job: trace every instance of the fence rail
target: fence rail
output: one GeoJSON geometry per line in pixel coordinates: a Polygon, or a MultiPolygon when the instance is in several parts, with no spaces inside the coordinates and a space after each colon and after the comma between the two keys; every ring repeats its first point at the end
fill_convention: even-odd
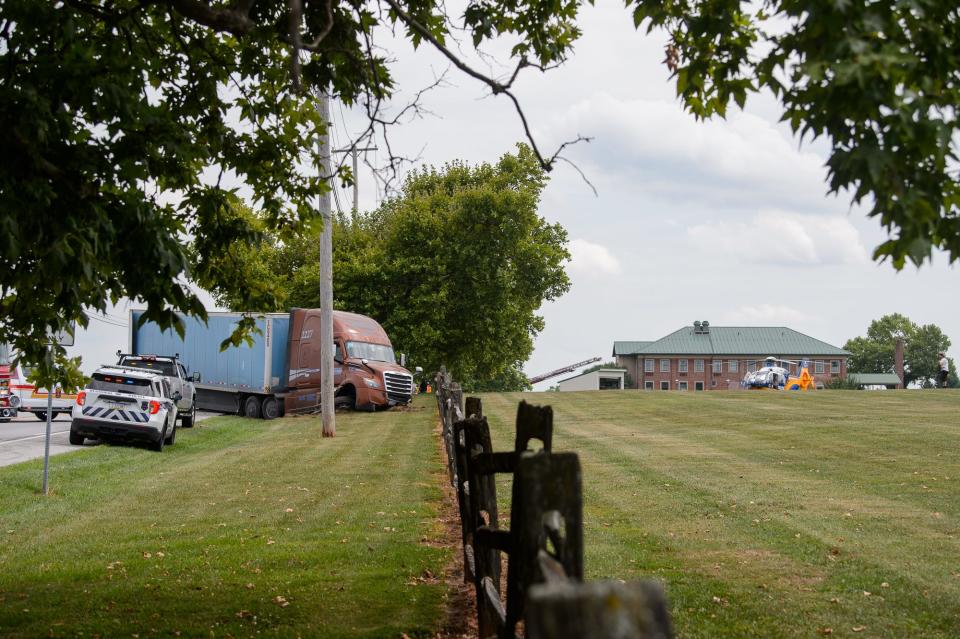
{"type": "Polygon", "coordinates": [[[665,596],[657,581],[583,583],[584,569],[582,479],[578,456],[572,452],[553,452],[553,409],[519,402],[513,452],[494,452],[489,427],[479,398],[467,396],[444,368],[436,377],[436,393],[449,478],[456,491],[461,524],[465,581],[473,583],[476,595],[479,639],[515,639],[521,621],[527,639],[667,639],[673,636],[665,596]],[[496,474],[512,475],[510,529],[501,528],[497,500],[496,474]],[[506,594],[501,587],[502,555],[506,555],[506,594]],[[530,445],[538,441],[540,447],[533,451],[530,445]]]}

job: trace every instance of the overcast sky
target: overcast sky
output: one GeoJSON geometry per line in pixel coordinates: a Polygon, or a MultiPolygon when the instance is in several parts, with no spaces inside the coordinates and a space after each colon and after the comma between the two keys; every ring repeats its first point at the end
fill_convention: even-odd
{"type": "MultiPolygon", "coordinates": [[[[932,265],[900,271],[871,260],[872,249],[887,237],[879,225],[844,197],[826,197],[823,141],[801,144],[779,120],[778,104],[768,96],[752,97],[744,111],[732,110],[727,119],[698,122],[682,110],[662,61],[664,37],[635,31],[626,9],[605,5],[582,10],[583,35],[567,65],[543,75],[534,70],[519,81],[517,91],[543,152],[580,134],[594,139],[567,152],[598,190],[596,197],[572,167],[558,164],[543,195],[540,215],[567,228],[570,239],[572,289],[563,298],[540,309],[547,325],[525,370],[530,376],[597,355],[609,360],[614,340],[653,340],[700,319],[716,325],[783,325],[835,345],[862,334],[872,320],[897,311],[922,324],[936,323],[953,339],[952,358],[960,354],[960,296],[955,295],[959,272],[937,254],[932,265]]],[[[490,96],[482,85],[452,69],[446,85],[423,96],[424,105],[434,114],[396,128],[391,139],[395,151],[437,166],[452,159],[493,163],[524,137],[521,125],[507,98],[490,96]]],[[[393,52],[401,102],[448,67],[443,58],[425,46],[415,53],[402,42],[383,37],[381,44],[393,52]]],[[[76,347],[89,369],[126,344],[126,328],[95,321],[76,347]]],[[[335,104],[333,111],[339,144],[361,123],[359,116],[335,104]]],[[[361,209],[373,208],[379,200],[373,175],[361,170],[361,209]]],[[[127,322],[122,306],[107,321],[127,322]]],[[[349,208],[349,194],[342,192],[340,201],[349,208]]]]}

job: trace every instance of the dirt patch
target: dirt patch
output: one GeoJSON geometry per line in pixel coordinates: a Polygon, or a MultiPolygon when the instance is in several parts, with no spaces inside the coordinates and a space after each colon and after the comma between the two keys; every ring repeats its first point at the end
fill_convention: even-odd
{"type": "Polygon", "coordinates": [[[444,464],[443,472],[437,474],[443,491],[443,497],[438,514],[438,528],[440,534],[431,541],[431,545],[438,544],[452,549],[451,560],[445,568],[442,577],[447,589],[444,615],[434,639],[471,639],[477,637],[478,633],[473,586],[464,582],[464,570],[459,511],[455,489],[450,483],[446,471],[446,452],[442,440],[439,419],[435,430],[437,443],[444,464]]]}

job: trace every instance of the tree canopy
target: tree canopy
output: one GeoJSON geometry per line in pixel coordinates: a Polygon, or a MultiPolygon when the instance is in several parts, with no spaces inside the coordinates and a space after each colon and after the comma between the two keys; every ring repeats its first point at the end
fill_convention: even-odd
{"type": "MultiPolygon", "coordinates": [[[[523,3],[470,1],[461,15],[452,17],[438,0],[0,0],[0,113],[8,133],[0,138],[0,335],[28,359],[41,362],[47,327],[57,330],[122,297],[141,299],[149,307],[144,319],[179,328],[176,311],[206,315],[188,280],[207,288],[238,284],[219,255],[239,241],[253,241],[266,230],[291,236],[307,232],[317,217],[310,200],[327,187],[324,177],[303,169],[316,136],[324,130],[310,97],[322,90],[366,112],[370,124],[364,136],[398,122],[381,108],[396,90],[387,54],[373,44],[377,29],[392,29],[416,45],[435,47],[458,70],[514,103],[537,160],[548,170],[559,155],[540,151],[512,88],[519,75],[564,63],[581,34],[577,16],[583,0],[523,3]],[[498,79],[471,67],[460,54],[460,36],[477,48],[498,37],[511,40],[512,71],[498,79]],[[234,188],[223,177],[248,188],[251,206],[264,213],[263,228],[251,227],[233,212],[234,188]],[[194,260],[186,247],[188,237],[203,238],[205,260],[194,260]]],[[[933,0],[770,0],[760,6],[739,0],[627,0],[635,25],[669,33],[666,63],[673,71],[680,100],[695,116],[723,115],[732,101],[742,105],[750,92],[772,90],[783,106],[783,116],[800,134],[825,137],[831,146],[828,163],[831,188],[865,203],[891,236],[874,254],[901,269],[908,260],[920,265],[938,247],[954,260],[960,257],[960,197],[957,174],[957,105],[960,101],[960,17],[956,3],[933,0]]],[[[269,290],[236,288],[251,308],[270,303],[269,290]]]]}
{"type": "MultiPolygon", "coordinates": [[[[506,154],[495,164],[470,165],[455,161],[439,169],[428,167],[409,174],[399,194],[369,214],[338,215],[334,226],[334,307],[368,315],[382,323],[397,350],[408,353],[412,364],[434,372],[444,364],[468,390],[521,390],[529,386],[521,369],[533,350],[533,339],[543,328],[543,320],[536,312],[544,302],[556,299],[570,288],[563,264],[569,259],[566,232],[558,224],[548,224],[538,213],[540,194],[546,182],[545,174],[529,147],[521,144],[516,154],[506,154]]],[[[253,246],[239,244],[234,254],[234,266],[243,277],[251,277],[273,289],[281,306],[252,309],[266,311],[289,307],[318,307],[319,299],[316,233],[291,241],[265,241],[253,246]]],[[[246,311],[246,301],[227,288],[215,290],[220,303],[246,311]]]]}
{"type": "MultiPolygon", "coordinates": [[[[938,353],[947,351],[951,345],[951,341],[936,324],[919,325],[899,313],[893,313],[871,322],[866,335],[848,340],[844,348],[852,353],[847,365],[849,373],[882,373],[895,372],[895,345],[897,339],[904,339],[904,386],[917,382],[924,386],[936,377],[939,366],[938,353]]],[[[951,386],[956,385],[956,368],[951,360],[951,386]]]]}

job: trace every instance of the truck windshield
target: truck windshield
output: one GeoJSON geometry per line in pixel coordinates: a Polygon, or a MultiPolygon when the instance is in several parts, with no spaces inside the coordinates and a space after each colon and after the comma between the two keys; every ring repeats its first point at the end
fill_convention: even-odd
{"type": "Polygon", "coordinates": [[[174,367],[174,363],[170,361],[157,360],[149,359],[151,360],[123,358],[121,365],[127,367],[149,370],[159,373],[166,376],[176,376],[176,372],[174,367]]]}
{"type": "Polygon", "coordinates": [[[97,390],[130,394],[147,395],[153,395],[150,391],[150,381],[146,379],[142,379],[112,375],[95,374],[85,388],[92,390],[97,390]]]}
{"type": "Polygon", "coordinates": [[[351,358],[366,359],[373,361],[377,361],[395,363],[396,359],[392,347],[386,345],[363,342],[349,341],[346,344],[347,355],[351,358]]]}

